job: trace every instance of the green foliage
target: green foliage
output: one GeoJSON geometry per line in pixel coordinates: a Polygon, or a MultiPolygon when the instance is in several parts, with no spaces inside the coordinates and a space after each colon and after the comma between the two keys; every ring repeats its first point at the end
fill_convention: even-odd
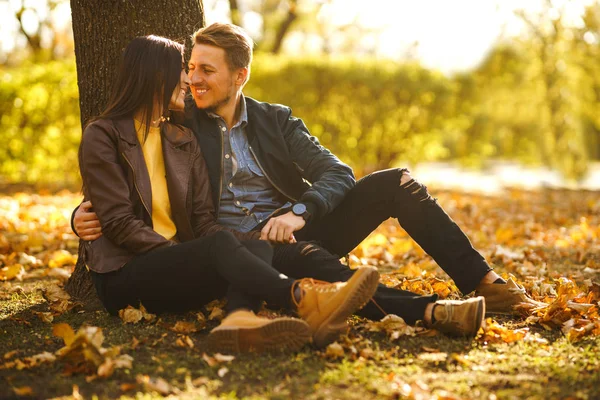
{"type": "Polygon", "coordinates": [[[17,68],[0,69],[0,139],[4,144],[0,149],[0,178],[5,181],[50,184],[58,184],[62,186],[74,186],[78,183],[77,151],[81,133],[75,63],[73,59],[68,61],[56,61],[38,65],[27,63],[17,68]]]}
{"type": "Polygon", "coordinates": [[[423,68],[415,64],[397,64],[389,62],[346,60],[300,59],[284,59],[261,55],[254,60],[252,77],[245,90],[247,94],[263,101],[285,104],[291,106],[295,115],[303,119],[313,134],[317,136],[323,144],[355,168],[359,174],[391,166],[401,160],[413,164],[418,162],[443,158],[449,154],[444,144],[444,137],[456,135],[464,124],[463,118],[456,113],[456,86],[454,82],[440,74],[423,68]]]}
{"type": "MultiPolygon", "coordinates": [[[[567,177],[577,179],[584,175],[589,160],[600,160],[600,45],[600,21],[595,15],[600,15],[600,8],[589,8],[585,27],[566,31],[559,25],[547,32],[497,46],[475,71],[452,77],[448,77],[415,64],[386,61],[321,58],[287,58],[257,53],[245,93],[260,100],[289,105],[321,142],[353,167],[359,177],[374,170],[398,166],[410,166],[425,161],[456,159],[469,166],[482,166],[489,158],[517,160],[525,163],[551,166],[559,170],[567,177]]],[[[40,64],[26,63],[17,68],[0,68],[0,137],[5,144],[0,149],[0,182],[26,182],[78,187],[77,147],[81,135],[75,65],[73,60],[40,64]]]]}

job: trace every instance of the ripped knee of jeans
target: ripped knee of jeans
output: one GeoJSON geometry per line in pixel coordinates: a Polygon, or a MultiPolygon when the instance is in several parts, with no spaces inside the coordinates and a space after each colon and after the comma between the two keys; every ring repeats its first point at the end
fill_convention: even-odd
{"type": "Polygon", "coordinates": [[[308,243],[304,245],[305,246],[301,249],[300,253],[302,256],[306,256],[314,252],[319,250],[319,247],[312,243],[308,243]]]}
{"type": "Polygon", "coordinates": [[[429,194],[426,186],[420,183],[413,178],[409,175],[408,171],[403,171],[400,182],[400,187],[410,193],[410,195],[415,197],[419,202],[430,201],[435,201],[435,199],[429,194]]]}

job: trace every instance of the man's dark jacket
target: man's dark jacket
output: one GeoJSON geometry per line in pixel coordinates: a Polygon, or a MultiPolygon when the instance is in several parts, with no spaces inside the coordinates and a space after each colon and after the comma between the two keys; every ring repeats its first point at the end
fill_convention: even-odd
{"type": "MultiPolygon", "coordinates": [[[[336,207],[355,184],[355,179],[351,168],[342,162],[328,150],[319,144],[318,139],[310,135],[309,131],[301,120],[292,116],[290,108],[282,105],[265,103],[246,97],[248,122],[245,128],[250,149],[267,178],[280,193],[292,202],[301,202],[306,205],[313,221],[329,213],[336,207]]],[[[218,125],[217,119],[209,117],[206,112],[197,108],[192,98],[188,96],[186,103],[184,125],[192,129],[199,143],[207,164],[215,207],[218,211],[222,174],[222,135],[218,125]]]]}

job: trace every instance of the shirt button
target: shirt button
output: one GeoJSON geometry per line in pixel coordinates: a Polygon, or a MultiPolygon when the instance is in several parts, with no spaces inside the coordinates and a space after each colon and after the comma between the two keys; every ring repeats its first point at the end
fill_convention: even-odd
{"type": "Polygon", "coordinates": [[[235,204],[239,206],[240,206],[241,202],[240,204],[240,201],[236,201],[235,204]]]}
{"type": "Polygon", "coordinates": [[[224,126],[222,126],[221,129],[224,133],[226,131],[226,127],[224,126]]]}
{"type": "Polygon", "coordinates": [[[230,158],[230,155],[229,154],[225,154],[225,158],[228,159],[230,158]]]}
{"type": "Polygon", "coordinates": [[[230,188],[234,186],[233,185],[232,183],[228,183],[230,184],[228,185],[230,188]]]}

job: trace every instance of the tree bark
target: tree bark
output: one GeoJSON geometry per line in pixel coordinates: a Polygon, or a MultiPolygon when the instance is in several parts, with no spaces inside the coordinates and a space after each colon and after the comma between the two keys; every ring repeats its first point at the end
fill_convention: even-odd
{"type": "MultiPolygon", "coordinates": [[[[205,25],[203,6],[201,0],[70,0],[71,8],[80,101],[82,128],[89,118],[99,114],[106,105],[115,73],[123,50],[132,39],[138,36],[154,34],[170,38],[186,45],[186,57],[191,50],[191,35],[197,29],[205,25]]],[[[89,274],[83,260],[81,242],[76,267],[65,288],[74,299],[83,303],[87,309],[97,309],[102,307],[97,297],[89,274]]]]}

